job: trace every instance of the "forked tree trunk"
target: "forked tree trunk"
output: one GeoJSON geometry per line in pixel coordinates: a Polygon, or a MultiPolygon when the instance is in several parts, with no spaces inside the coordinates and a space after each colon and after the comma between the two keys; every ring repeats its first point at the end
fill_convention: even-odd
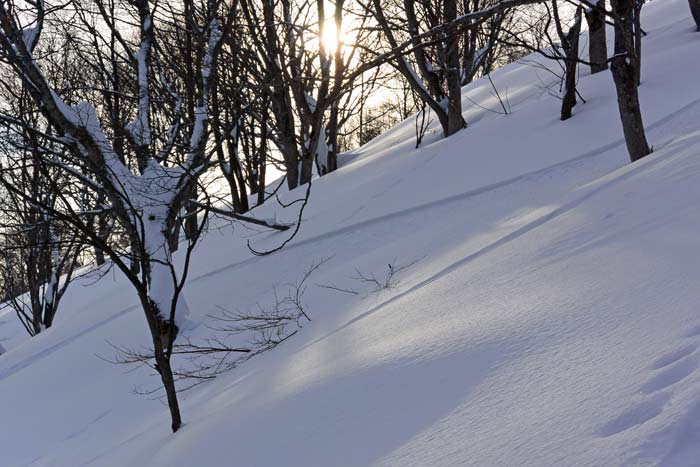
{"type": "Polygon", "coordinates": [[[150,330],[156,364],[164,387],[171,416],[171,426],[174,433],[181,426],[181,418],[174,378],[170,362],[173,346],[178,334],[178,328],[175,322],[179,295],[171,267],[172,261],[172,252],[169,248],[168,229],[163,229],[163,225],[167,225],[172,221],[161,221],[162,217],[167,209],[157,209],[145,215],[144,228],[142,256],[139,258],[142,265],[142,281],[145,289],[139,290],[139,298],[150,330]],[[151,234],[161,232],[162,236],[151,234]]]}
{"type": "Polygon", "coordinates": [[[651,153],[646,137],[640,107],[638,92],[637,68],[641,64],[635,48],[634,11],[634,0],[612,0],[612,6],[615,17],[615,55],[612,61],[611,70],[616,88],[619,111],[625,140],[631,162],[633,162],[651,153]]]}
{"type": "Polygon", "coordinates": [[[605,19],[605,0],[598,0],[595,8],[587,9],[585,14],[589,32],[589,58],[591,75],[608,69],[607,60],[606,30],[605,19]]]}
{"type": "Polygon", "coordinates": [[[699,30],[700,32],[700,0],[688,0],[691,12],[691,14],[696,24],[698,32],[699,30]]]}

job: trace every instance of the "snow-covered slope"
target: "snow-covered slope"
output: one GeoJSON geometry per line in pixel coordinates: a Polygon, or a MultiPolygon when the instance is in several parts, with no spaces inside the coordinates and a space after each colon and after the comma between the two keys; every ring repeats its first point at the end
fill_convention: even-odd
{"type": "MultiPolygon", "coordinates": [[[[306,266],[327,258],[305,295],[311,322],[285,343],[232,372],[181,395],[185,425],[175,436],[170,433],[166,408],[160,402],[130,392],[134,386],[153,387],[159,381],[147,370],[110,365],[101,359],[115,356],[110,343],[135,348],[148,342],[145,323],[129,285],[116,275],[72,286],[54,327],[33,340],[25,339],[11,314],[0,315],[0,337],[8,352],[0,357],[0,466],[326,467],[331,466],[617,466],[626,465],[693,466],[700,457],[700,174],[700,34],[693,32],[686,0],[656,0],[645,7],[644,83],[641,90],[644,115],[655,153],[639,163],[628,166],[609,73],[590,76],[583,70],[579,89],[588,102],[576,107],[573,120],[558,122],[558,102],[543,89],[555,78],[530,62],[510,65],[492,75],[497,86],[510,100],[512,115],[498,115],[471,104],[497,108],[488,83],[475,83],[464,90],[466,115],[471,127],[446,141],[433,134],[421,149],[414,150],[412,122],[405,122],[349,157],[340,171],[316,181],[301,234],[287,248],[269,257],[251,257],[244,243],[249,239],[256,248],[277,245],[286,234],[259,233],[242,227],[212,231],[197,251],[186,291],[191,317],[199,326],[189,332],[193,338],[207,335],[207,316],[271,302],[274,286],[299,279],[306,266]],[[399,273],[396,287],[378,293],[352,279],[358,271],[380,275],[391,265],[416,262],[399,273]],[[339,293],[313,284],[355,288],[359,295],[339,293]]],[[[258,216],[272,216],[275,207],[260,208],[258,216]]]]}

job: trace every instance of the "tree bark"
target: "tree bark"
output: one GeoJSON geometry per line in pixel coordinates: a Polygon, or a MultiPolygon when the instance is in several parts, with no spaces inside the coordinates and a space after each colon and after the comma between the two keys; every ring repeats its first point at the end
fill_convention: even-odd
{"type": "Polygon", "coordinates": [[[577,104],[576,93],[576,75],[579,56],[579,39],[582,20],[582,9],[580,6],[577,10],[574,24],[568,32],[563,45],[566,57],[565,64],[565,93],[563,99],[561,111],[561,121],[571,118],[573,107],[577,104]]]}
{"type": "Polygon", "coordinates": [[[338,121],[338,107],[337,103],[332,106],[327,129],[328,135],[328,140],[327,142],[328,146],[327,165],[326,170],[328,174],[338,169],[338,162],[337,157],[339,148],[338,147],[338,132],[339,128],[338,121]]]}
{"type": "MultiPolygon", "coordinates": [[[[448,115],[448,124],[446,136],[450,136],[462,129],[466,127],[462,112],[461,79],[460,67],[459,36],[455,28],[450,28],[446,34],[446,76],[448,95],[448,107],[447,111],[448,115]]],[[[457,18],[457,0],[447,0],[445,3],[445,22],[447,23],[457,18]]]]}
{"type": "Polygon", "coordinates": [[[633,162],[642,158],[651,153],[646,137],[641,112],[638,93],[637,68],[640,62],[635,49],[635,22],[633,18],[634,0],[612,0],[612,6],[615,17],[615,55],[612,61],[611,70],[616,88],[618,105],[624,136],[630,159],[633,162]]]}
{"type": "Polygon", "coordinates": [[[174,434],[181,427],[182,421],[173,372],[170,364],[171,346],[177,334],[177,327],[173,325],[169,325],[169,321],[162,316],[162,312],[155,303],[146,294],[140,293],[141,304],[147,319],[151,333],[154,351],[154,356],[156,364],[155,368],[160,375],[166,394],[167,401],[171,417],[171,428],[174,434]]]}
{"type": "Polygon", "coordinates": [[[689,1],[689,5],[691,12],[691,14],[696,24],[698,32],[699,30],[700,32],[700,0],[687,0],[689,1]]]}
{"type": "Polygon", "coordinates": [[[587,9],[585,14],[589,32],[589,56],[591,75],[608,69],[607,60],[606,29],[605,20],[605,0],[598,0],[595,8],[587,9]]]}
{"type": "MultiPolygon", "coordinates": [[[[106,261],[105,254],[103,250],[95,245],[94,250],[96,266],[102,266],[106,261]]],[[[104,219],[104,215],[98,215],[97,222],[98,233],[102,238],[106,237],[106,220],[104,219]]]]}

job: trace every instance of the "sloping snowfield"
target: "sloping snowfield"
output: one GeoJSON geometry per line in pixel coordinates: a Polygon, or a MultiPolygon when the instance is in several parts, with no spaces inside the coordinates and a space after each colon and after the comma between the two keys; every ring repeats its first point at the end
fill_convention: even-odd
{"type": "MultiPolygon", "coordinates": [[[[94,284],[88,279],[71,287],[53,329],[27,340],[11,314],[0,314],[0,341],[9,351],[0,357],[0,466],[270,467],[643,466],[684,467],[700,465],[700,65],[700,33],[694,32],[686,0],[655,0],[645,7],[644,71],[641,98],[653,155],[634,165],[627,164],[610,73],[589,76],[584,66],[579,89],[588,102],[577,106],[572,120],[558,121],[559,102],[545,90],[556,78],[530,60],[505,67],[492,75],[501,94],[507,94],[513,114],[505,116],[476,107],[499,108],[487,81],[464,88],[467,130],[445,141],[433,130],[420,150],[414,150],[413,122],[405,122],[350,156],[336,173],[315,181],[301,234],[281,252],[264,258],[250,256],[245,241],[258,248],[277,246],[286,236],[235,226],[212,231],[196,252],[185,295],[196,327],[188,332],[193,339],[207,335],[210,316],[272,302],[273,287],[299,279],[307,267],[330,257],[311,279],[305,298],[311,321],[285,343],[210,383],[181,394],[185,426],[175,435],[170,434],[167,408],[158,400],[133,394],[133,387],[156,387],[159,379],[148,370],[105,363],[116,354],[111,344],[136,348],[148,343],[146,324],[130,287],[114,272],[94,284]],[[389,268],[416,263],[398,273],[395,287],[377,292],[353,278],[360,272],[382,277],[389,268]],[[341,293],[316,284],[355,289],[359,294],[341,293]]],[[[263,217],[294,218],[294,211],[267,206],[254,212],[263,217]]],[[[287,202],[301,193],[286,193],[287,202]]]]}

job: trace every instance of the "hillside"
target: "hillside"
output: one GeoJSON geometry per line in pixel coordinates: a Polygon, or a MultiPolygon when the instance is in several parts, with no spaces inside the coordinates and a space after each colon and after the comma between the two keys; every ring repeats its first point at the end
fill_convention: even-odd
{"type": "MultiPolygon", "coordinates": [[[[644,65],[641,101],[653,155],[628,165],[610,73],[592,75],[582,66],[579,90],[587,102],[577,105],[569,122],[558,121],[559,100],[547,91],[556,78],[533,56],[492,73],[494,84],[509,99],[510,116],[487,110],[499,108],[487,80],[464,87],[466,130],[443,140],[434,124],[421,148],[415,149],[413,120],[404,122],[352,154],[344,154],[340,170],[314,181],[300,234],[282,251],[266,257],[251,256],[246,241],[259,249],[275,247],[288,236],[219,223],[197,248],[185,293],[193,326],[185,333],[194,340],[208,335],[212,315],[271,304],[276,287],[299,280],[305,269],[327,259],[312,278],[304,298],[310,319],[292,338],[232,371],[182,394],[184,425],[175,436],[169,430],[167,410],[160,401],[133,393],[133,388],[151,388],[159,382],[150,369],[110,365],[115,345],[138,348],[150,338],[133,291],[115,270],[96,282],[90,275],[70,287],[54,327],[29,340],[12,314],[0,311],[0,343],[9,351],[0,357],[0,466],[300,467],[425,466],[640,466],[689,467],[700,458],[700,176],[700,33],[694,32],[686,0],[655,0],[644,7],[644,65]],[[399,270],[393,287],[379,291],[355,278],[359,273],[384,277],[390,264],[399,270]],[[330,284],[359,292],[353,295],[318,286],[330,284]]],[[[294,219],[297,211],[270,204],[253,211],[260,218],[294,219]]],[[[287,203],[304,194],[298,190],[281,196],[287,203]]]]}

